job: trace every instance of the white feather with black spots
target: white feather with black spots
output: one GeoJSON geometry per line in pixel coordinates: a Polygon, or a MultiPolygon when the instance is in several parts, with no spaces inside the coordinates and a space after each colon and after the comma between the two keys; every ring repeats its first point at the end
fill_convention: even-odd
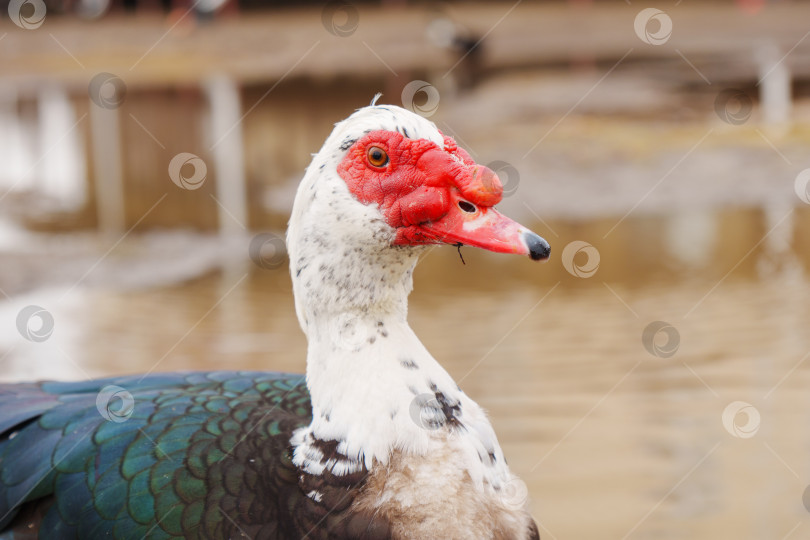
{"type": "Polygon", "coordinates": [[[319,474],[328,468],[335,474],[348,474],[364,467],[386,466],[394,450],[412,456],[427,456],[445,443],[448,434],[459,443],[454,461],[446,466],[466,471],[479,489],[498,489],[512,478],[494,432],[483,410],[467,396],[424,347],[407,323],[407,298],[412,289],[412,272],[423,247],[392,246],[395,234],[375,205],[364,205],[354,198],[336,170],[351,144],[368,132],[381,129],[397,131],[413,139],[424,138],[443,146],[443,136],[432,122],[402,108],[388,105],[365,107],[338,124],[308,168],[298,190],[288,230],[287,241],[298,319],[308,339],[307,380],[312,399],[313,423],[293,435],[294,462],[310,474],[319,474]],[[440,396],[453,406],[453,416],[438,429],[425,429],[408,413],[415,397],[427,393],[440,396]],[[339,441],[339,452],[348,459],[327,463],[311,445],[312,440],[339,441]]]}

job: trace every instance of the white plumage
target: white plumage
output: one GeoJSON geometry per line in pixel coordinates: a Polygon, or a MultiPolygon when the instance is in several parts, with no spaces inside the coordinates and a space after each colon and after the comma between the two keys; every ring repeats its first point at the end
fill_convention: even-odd
{"type": "Polygon", "coordinates": [[[310,474],[349,474],[365,467],[372,475],[389,477],[372,505],[411,509],[414,520],[423,519],[425,527],[454,526],[456,532],[485,533],[488,526],[515,532],[514,538],[528,537],[531,522],[523,500],[511,505],[503,497],[520,483],[510,471],[486,414],[456,383],[424,347],[407,323],[407,297],[412,289],[412,272],[423,247],[392,245],[396,234],[377,206],[359,203],[336,170],[351,144],[370,131],[383,130],[402,133],[411,139],[426,139],[442,147],[444,138],[432,122],[395,106],[371,106],[359,110],[337,125],[313,160],[296,194],[287,240],[298,319],[308,339],[307,380],[312,400],[313,423],[293,435],[294,463],[310,474]],[[422,515],[432,504],[435,510],[452,504],[467,505],[465,512],[449,512],[460,520],[473,508],[496,517],[465,525],[452,518],[443,525],[422,515]],[[316,441],[338,441],[337,451],[348,459],[325,461],[316,441]],[[441,422],[447,409],[453,409],[453,427],[441,422]],[[447,490],[469,490],[448,500],[447,490]],[[429,424],[433,413],[439,416],[438,423],[429,424]]]}

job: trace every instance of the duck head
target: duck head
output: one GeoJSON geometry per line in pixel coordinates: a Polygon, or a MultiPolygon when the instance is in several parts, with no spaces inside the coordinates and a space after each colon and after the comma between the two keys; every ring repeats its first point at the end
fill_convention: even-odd
{"type": "Polygon", "coordinates": [[[502,199],[502,185],[497,175],[487,167],[475,163],[466,151],[457,146],[453,139],[440,133],[441,144],[425,138],[413,139],[404,134],[408,132],[379,129],[366,134],[352,144],[336,169],[349,190],[361,203],[376,205],[385,221],[396,233],[392,244],[402,246],[441,243],[473,246],[496,252],[524,254],[536,260],[547,259],[551,250],[545,240],[498,212],[492,207],[502,199]]]}
{"type": "Polygon", "coordinates": [[[411,272],[423,245],[434,244],[467,245],[495,252],[527,255],[535,260],[547,259],[551,250],[544,239],[497,211],[494,207],[502,199],[503,187],[496,173],[473,160],[452,138],[442,134],[432,122],[403,108],[390,105],[373,105],[359,110],[338,124],[310,165],[297,193],[288,233],[288,247],[300,321],[306,332],[309,311],[365,309],[372,305],[378,309],[404,312],[402,301],[411,289],[411,272]]]}

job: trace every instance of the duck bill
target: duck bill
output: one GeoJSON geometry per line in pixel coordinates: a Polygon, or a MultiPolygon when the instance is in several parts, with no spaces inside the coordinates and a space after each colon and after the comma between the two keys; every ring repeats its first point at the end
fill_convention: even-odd
{"type": "Polygon", "coordinates": [[[494,252],[527,255],[534,260],[546,260],[550,255],[550,246],[546,240],[490,207],[475,207],[475,212],[466,212],[456,207],[439,221],[420,224],[423,231],[436,239],[436,241],[454,245],[465,245],[481,248],[494,252]]]}

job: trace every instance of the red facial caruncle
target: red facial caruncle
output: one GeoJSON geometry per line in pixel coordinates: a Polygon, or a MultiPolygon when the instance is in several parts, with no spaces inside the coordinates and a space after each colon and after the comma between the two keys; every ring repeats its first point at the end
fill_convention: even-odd
{"type": "Polygon", "coordinates": [[[387,223],[396,230],[395,245],[409,245],[443,243],[458,245],[465,244],[498,252],[528,254],[534,259],[548,258],[549,246],[543,239],[491,208],[501,200],[503,188],[497,175],[487,167],[476,164],[466,151],[458,147],[452,138],[444,136],[444,147],[425,139],[410,139],[397,132],[378,130],[367,134],[352,144],[337,170],[353,195],[363,204],[377,204],[387,223]]]}

